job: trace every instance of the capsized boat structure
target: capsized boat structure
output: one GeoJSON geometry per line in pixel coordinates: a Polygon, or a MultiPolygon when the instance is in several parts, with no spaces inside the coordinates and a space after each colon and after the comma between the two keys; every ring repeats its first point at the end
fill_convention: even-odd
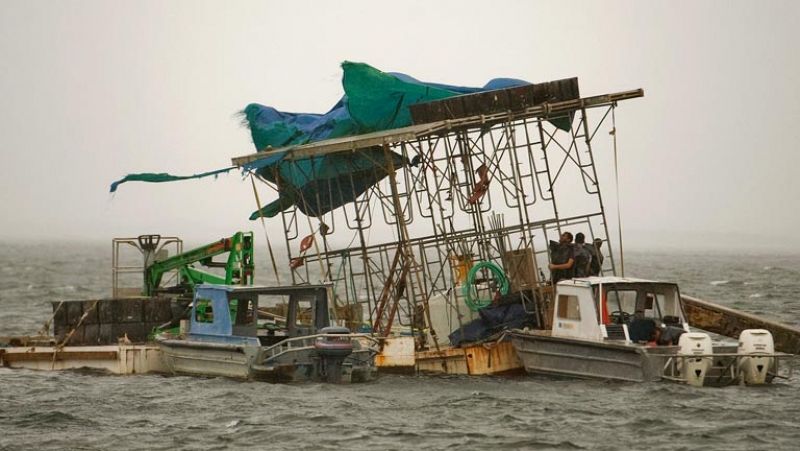
{"type": "Polygon", "coordinates": [[[155,338],[162,351],[164,364],[168,371],[177,374],[227,377],[278,382],[319,381],[335,382],[361,382],[373,379],[375,374],[374,358],[377,353],[376,341],[368,335],[351,333],[347,328],[330,326],[328,307],[328,285],[280,287],[201,285],[196,289],[187,330],[177,335],[165,331],[155,338]],[[271,316],[269,320],[259,321],[259,305],[285,306],[286,317],[271,316]]]}

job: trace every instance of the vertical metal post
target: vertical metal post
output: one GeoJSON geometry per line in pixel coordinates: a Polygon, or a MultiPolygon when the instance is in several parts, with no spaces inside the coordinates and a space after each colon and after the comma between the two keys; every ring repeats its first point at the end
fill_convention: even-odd
{"type": "MultiPolygon", "coordinates": [[[[606,216],[598,177],[595,164],[591,142],[591,136],[589,132],[588,118],[585,108],[581,109],[583,127],[584,129],[585,141],[587,148],[587,152],[589,156],[594,180],[596,185],[596,196],[597,196],[604,227],[606,238],[609,238],[608,222],[606,216]]],[[[609,257],[611,262],[613,275],[616,275],[616,268],[612,250],[612,248],[609,243],[608,247],[609,257]]]]}
{"type": "MultiPolygon", "coordinates": [[[[419,275],[419,269],[415,261],[413,252],[409,244],[409,236],[398,194],[397,186],[396,171],[392,153],[389,149],[389,145],[384,143],[383,146],[384,153],[388,166],[388,172],[393,204],[397,222],[399,241],[398,251],[402,250],[402,265],[408,265],[413,271],[418,289],[422,290],[421,295],[425,317],[431,332],[436,349],[440,350],[436,338],[436,333],[431,323],[427,293],[419,275]]],[[[414,297],[415,291],[413,289],[415,285],[412,279],[410,295],[414,297]]],[[[412,335],[414,330],[412,321],[411,327],[412,335]]],[[[406,288],[407,297],[409,293],[408,288],[406,288]]],[[[416,305],[416,298],[413,304],[416,305]]],[[[413,311],[408,313],[413,315],[413,311]]]]}
{"type": "Polygon", "coordinates": [[[553,181],[547,154],[547,145],[545,142],[545,134],[542,125],[542,119],[537,117],[537,124],[540,140],[540,146],[542,150],[549,188],[555,221],[556,221],[556,225],[559,235],[561,234],[561,230],[560,219],[558,211],[553,181]]]}
{"type": "MultiPolygon", "coordinates": [[[[367,245],[364,235],[362,221],[362,217],[358,203],[354,201],[357,229],[361,252],[362,268],[365,280],[365,288],[367,292],[367,301],[369,314],[370,324],[373,324],[373,303],[375,295],[372,279],[371,269],[369,263],[369,257],[366,249],[367,245]]],[[[357,293],[354,286],[353,289],[354,296],[357,302],[357,293]]],[[[349,269],[352,271],[352,264],[349,269]]],[[[351,187],[352,185],[352,176],[351,178],[351,187]]],[[[365,204],[368,209],[368,204],[365,204]]]]}

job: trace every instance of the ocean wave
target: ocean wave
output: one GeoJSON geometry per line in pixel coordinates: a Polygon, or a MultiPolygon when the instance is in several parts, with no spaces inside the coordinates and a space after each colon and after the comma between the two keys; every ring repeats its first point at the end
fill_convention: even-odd
{"type": "Polygon", "coordinates": [[[81,418],[68,412],[56,410],[42,412],[33,412],[15,417],[11,422],[16,426],[26,428],[39,428],[44,424],[51,428],[58,429],[73,426],[80,427],[93,426],[97,424],[93,421],[85,418],[81,418]]]}
{"type": "Polygon", "coordinates": [[[235,419],[226,424],[226,428],[233,428],[237,426],[241,423],[241,420],[237,419],[235,419]]]}
{"type": "Polygon", "coordinates": [[[746,282],[741,280],[732,279],[730,280],[719,280],[711,281],[710,284],[714,286],[743,286],[747,284],[746,282]]]}

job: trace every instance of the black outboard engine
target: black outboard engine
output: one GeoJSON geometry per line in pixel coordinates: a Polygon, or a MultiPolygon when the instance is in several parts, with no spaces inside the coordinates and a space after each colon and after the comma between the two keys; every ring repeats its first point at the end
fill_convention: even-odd
{"type": "Polygon", "coordinates": [[[327,382],[332,383],[340,383],[342,380],[342,368],[344,360],[353,352],[353,344],[350,337],[350,330],[344,327],[331,326],[320,329],[319,333],[330,335],[326,337],[321,337],[314,343],[314,347],[320,359],[320,376],[324,377],[327,382]]]}

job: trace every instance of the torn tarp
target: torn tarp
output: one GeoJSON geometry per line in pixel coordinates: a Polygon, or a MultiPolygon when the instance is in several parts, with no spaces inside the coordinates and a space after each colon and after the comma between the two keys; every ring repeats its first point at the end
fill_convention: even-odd
{"type": "Polygon", "coordinates": [[[226,173],[236,168],[233,166],[225,168],[188,176],[178,176],[166,173],[144,173],[128,174],[123,178],[112,183],[110,187],[110,192],[114,193],[120,184],[132,181],[140,181],[154,183],[168,182],[181,180],[196,179],[212,176],[218,176],[219,174],[226,173]]]}
{"type": "Polygon", "coordinates": [[[412,124],[408,105],[483,91],[501,89],[529,84],[525,81],[507,78],[493,79],[481,88],[456,86],[434,83],[423,82],[404,74],[383,72],[364,63],[342,62],[344,95],[326,114],[298,113],[282,112],[271,107],[253,103],[247,106],[242,113],[243,123],[250,128],[253,141],[257,151],[295,145],[299,145],[326,139],[355,135],[408,126],[412,124]]]}
{"type": "MultiPolygon", "coordinates": [[[[480,88],[463,87],[423,82],[403,74],[384,73],[364,63],[344,62],[342,66],[344,95],[326,114],[293,113],[283,112],[269,106],[250,104],[242,111],[243,123],[248,126],[257,151],[295,146],[322,140],[368,133],[411,125],[409,105],[465,94],[524,85],[525,81],[505,78],[495,79],[480,88]]],[[[285,160],[286,152],[279,152],[243,166],[243,170],[255,171],[262,177],[278,185],[279,198],[251,215],[252,220],[262,215],[269,217],[295,205],[307,215],[320,216],[355,199],[388,175],[388,156],[381,148],[373,148],[353,154],[333,154],[303,159],[285,160]]],[[[161,182],[199,178],[226,172],[233,168],[226,168],[190,176],[176,176],[162,173],[131,174],[111,185],[113,193],[119,184],[129,181],[161,182]]],[[[404,158],[392,151],[388,155],[397,170],[407,164],[404,158]]]]}
{"type": "MultiPolygon", "coordinates": [[[[257,150],[306,144],[310,142],[404,127],[412,124],[409,105],[465,94],[528,84],[524,81],[511,79],[494,79],[481,88],[472,88],[422,82],[407,75],[385,73],[364,63],[344,62],[342,66],[345,96],[325,114],[287,113],[263,105],[249,104],[243,112],[244,123],[249,126],[254,144],[257,150]]],[[[270,217],[295,204],[306,215],[319,216],[355,199],[387,175],[388,160],[382,149],[378,147],[351,154],[334,154],[297,160],[283,161],[283,153],[245,165],[245,169],[255,170],[263,177],[279,186],[279,198],[251,215],[252,220],[261,216],[270,217]]],[[[395,168],[399,169],[407,163],[400,155],[390,152],[395,168]]]]}
{"type": "MultiPolygon", "coordinates": [[[[251,215],[249,219],[254,220],[261,216],[272,217],[293,205],[308,216],[318,217],[328,212],[354,200],[387,175],[390,162],[387,155],[391,158],[391,163],[397,170],[406,164],[406,160],[395,152],[385,152],[382,147],[372,147],[353,154],[334,154],[289,161],[280,161],[270,165],[262,165],[258,171],[260,175],[278,186],[279,198],[251,215]]],[[[261,159],[253,163],[261,163],[261,159]]]]}

